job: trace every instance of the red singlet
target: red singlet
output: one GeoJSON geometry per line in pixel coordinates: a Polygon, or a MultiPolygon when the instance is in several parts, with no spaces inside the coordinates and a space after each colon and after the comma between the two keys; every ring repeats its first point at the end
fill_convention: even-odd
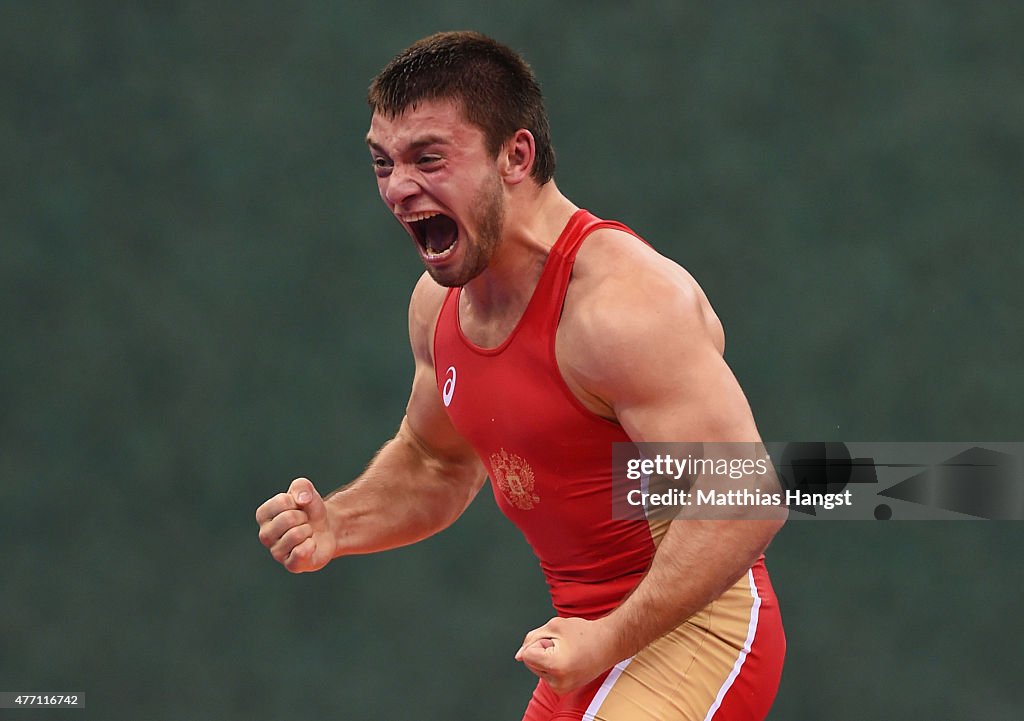
{"type": "MultiPolygon", "coordinates": [[[[455,428],[471,443],[488,470],[495,498],[503,513],[520,528],[540,561],[557,614],[594,619],[610,613],[643,578],[665,525],[612,518],[612,444],[631,440],[619,425],[595,415],[583,406],[562,379],[555,356],[555,337],[576,254],[585,237],[598,228],[612,228],[636,235],[619,223],[600,220],[584,210],[576,211],[552,248],[535,290],[521,319],[505,341],[492,350],[478,347],[463,334],[457,317],[461,288],[450,289],[443,303],[434,335],[435,374],[440,394],[455,428]]],[[[658,707],[663,718],[761,719],[771,703],[781,667],[781,652],[770,655],[778,662],[764,664],[770,687],[749,715],[724,715],[729,688],[741,688],[739,669],[757,654],[751,649],[757,619],[771,610],[777,620],[777,607],[761,560],[750,573],[720,599],[679,628],[680,635],[668,652],[661,650],[657,664],[687,665],[667,690],[650,689],[651,682],[640,677],[637,689],[650,692],[647,700],[616,701],[615,693],[644,665],[642,657],[654,644],[574,694],[558,698],[541,682],[527,712],[526,719],[646,719],[639,707],[658,707]],[[718,659],[705,670],[691,659],[711,635],[722,638],[725,649],[736,657],[718,659]],[[670,715],[671,709],[686,707],[690,700],[669,698],[674,694],[686,694],[686,675],[696,677],[709,703],[699,700],[697,711],[670,715]],[[717,614],[715,629],[707,610],[730,599],[727,613],[717,614]]],[[[784,650],[780,621],[772,645],[784,650]]]]}

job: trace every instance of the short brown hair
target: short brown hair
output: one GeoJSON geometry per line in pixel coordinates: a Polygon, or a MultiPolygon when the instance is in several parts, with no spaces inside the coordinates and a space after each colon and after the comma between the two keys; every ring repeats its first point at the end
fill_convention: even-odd
{"type": "Polygon", "coordinates": [[[547,116],[540,87],[530,66],[511,49],[480,33],[464,31],[438,33],[417,41],[390,61],[371,82],[367,98],[371,111],[394,117],[423,100],[452,98],[460,102],[467,119],[483,131],[489,152],[496,155],[505,141],[522,127],[534,135],[536,155],[531,175],[541,185],[553,178],[555,162],[547,116]]]}

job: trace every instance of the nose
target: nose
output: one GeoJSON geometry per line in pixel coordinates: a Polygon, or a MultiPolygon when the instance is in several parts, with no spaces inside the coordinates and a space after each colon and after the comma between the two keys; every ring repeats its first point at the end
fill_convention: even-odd
{"type": "Polygon", "coordinates": [[[393,207],[401,205],[418,193],[421,189],[413,175],[413,170],[402,164],[396,164],[387,178],[385,186],[382,190],[386,202],[393,207]]]}

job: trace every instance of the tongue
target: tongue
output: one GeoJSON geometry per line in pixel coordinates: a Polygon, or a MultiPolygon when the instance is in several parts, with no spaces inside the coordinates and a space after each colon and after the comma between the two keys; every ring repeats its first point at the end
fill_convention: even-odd
{"type": "Polygon", "coordinates": [[[423,221],[425,246],[428,251],[437,254],[444,252],[455,243],[457,236],[457,227],[453,220],[443,215],[438,215],[423,221]]]}

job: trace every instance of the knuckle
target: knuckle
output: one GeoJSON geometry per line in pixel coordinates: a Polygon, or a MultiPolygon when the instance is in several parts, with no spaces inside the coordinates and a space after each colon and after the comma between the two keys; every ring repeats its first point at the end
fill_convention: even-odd
{"type": "Polygon", "coordinates": [[[279,541],[273,545],[270,550],[274,559],[283,564],[287,561],[293,547],[288,545],[282,541],[279,541]]]}
{"type": "Polygon", "coordinates": [[[304,541],[311,536],[311,530],[308,525],[304,524],[291,527],[281,538],[281,543],[291,551],[304,541]]]}
{"type": "Polygon", "coordinates": [[[273,507],[277,510],[274,512],[278,513],[290,506],[290,496],[285,492],[280,492],[273,497],[268,503],[267,505],[273,504],[273,507]]]}
{"type": "Polygon", "coordinates": [[[288,571],[292,573],[300,573],[305,569],[304,558],[293,552],[286,557],[283,564],[288,571]]]}
{"type": "Polygon", "coordinates": [[[279,493],[266,501],[256,509],[255,516],[257,523],[262,524],[271,520],[283,510],[287,507],[287,495],[279,493]]]}

